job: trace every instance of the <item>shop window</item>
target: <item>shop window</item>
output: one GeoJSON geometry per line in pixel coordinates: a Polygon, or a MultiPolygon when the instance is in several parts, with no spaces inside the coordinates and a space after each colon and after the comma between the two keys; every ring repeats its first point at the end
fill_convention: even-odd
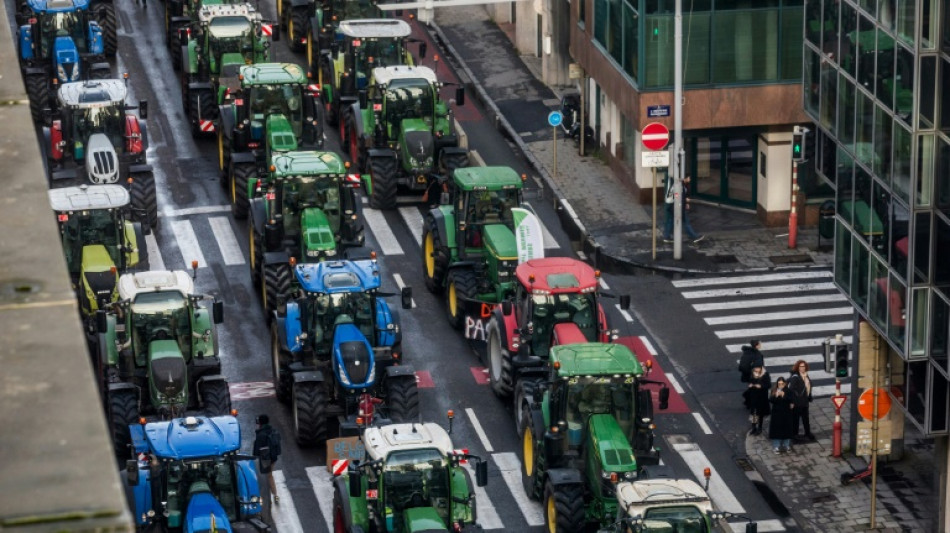
{"type": "Polygon", "coordinates": [[[948,406],[950,406],[950,384],[945,369],[941,370],[935,365],[931,368],[930,409],[930,425],[928,429],[930,433],[941,433],[947,431],[948,427],[948,406]]]}
{"type": "Polygon", "coordinates": [[[886,264],[878,259],[876,255],[870,254],[870,296],[867,306],[867,312],[870,319],[877,327],[880,331],[886,331],[889,295],[888,274],[886,264]]]}
{"type": "Polygon", "coordinates": [[[854,261],[851,272],[851,297],[854,301],[857,308],[866,312],[868,300],[868,287],[869,261],[870,255],[868,250],[865,245],[857,236],[853,236],[852,241],[852,256],[854,261]]]}
{"type": "Polygon", "coordinates": [[[897,12],[897,36],[908,44],[914,44],[915,17],[916,2],[909,0],[898,1],[897,12]]]}
{"type": "Polygon", "coordinates": [[[928,211],[918,212],[915,216],[915,221],[913,249],[913,277],[914,283],[926,283],[930,280],[931,261],[932,214],[928,211]]]}
{"type": "Polygon", "coordinates": [[[927,353],[928,333],[928,321],[929,317],[927,304],[930,292],[926,287],[917,288],[912,291],[912,306],[909,318],[911,319],[910,340],[910,350],[908,350],[908,359],[914,359],[925,358],[927,353]]]}
{"type": "Polygon", "coordinates": [[[888,111],[880,106],[875,106],[874,133],[874,156],[872,169],[875,175],[879,176],[884,182],[889,184],[891,181],[891,150],[893,121],[888,111]]]}
{"type": "Polygon", "coordinates": [[[839,220],[836,224],[835,239],[835,260],[834,275],[835,281],[843,293],[850,294],[852,270],[853,263],[851,259],[851,234],[848,228],[846,228],[839,220]]]}
{"type": "Polygon", "coordinates": [[[856,104],[855,87],[843,74],[839,74],[838,79],[837,130],[832,133],[837,133],[839,142],[850,150],[854,150],[855,132],[855,110],[856,104]]]}
{"type": "Polygon", "coordinates": [[[904,394],[905,407],[910,417],[914,419],[919,426],[926,427],[925,420],[925,413],[927,398],[927,373],[929,362],[925,361],[910,361],[905,364],[905,375],[904,394]]]}
{"type": "Polygon", "coordinates": [[[935,136],[925,134],[918,136],[918,144],[917,175],[915,197],[915,205],[918,207],[929,207],[932,201],[935,158],[934,148],[935,136]]]}
{"type": "MultiPolygon", "coordinates": [[[[858,36],[857,31],[857,12],[849,3],[841,3],[841,17],[840,50],[839,46],[839,35],[835,33],[834,38],[828,37],[825,42],[823,51],[837,61],[844,70],[854,78],[856,74],[856,41],[858,36]]],[[[826,2],[826,4],[838,4],[838,2],[826,2]]]]}
{"type": "Polygon", "coordinates": [[[712,49],[713,53],[713,82],[718,83],[736,83],[774,80],[778,79],[778,10],[754,10],[750,11],[717,11],[713,13],[713,26],[716,30],[713,37],[712,49]]]}
{"type": "Polygon", "coordinates": [[[914,95],[913,91],[914,75],[914,57],[913,53],[902,46],[900,46],[896,55],[895,78],[895,98],[894,109],[897,116],[907,124],[911,124],[910,120],[913,110],[913,99],[914,95]]]}
{"type": "Polygon", "coordinates": [[[911,182],[912,154],[911,155],[912,137],[911,132],[896,123],[894,129],[892,149],[893,151],[893,192],[902,199],[909,202],[910,198],[911,182]]]}
{"type": "Polygon", "coordinates": [[[923,56],[920,58],[919,89],[919,129],[933,129],[934,123],[936,84],[936,56],[923,56]]]}
{"type": "Polygon", "coordinates": [[[859,89],[856,94],[856,131],[854,152],[858,161],[859,161],[870,167],[874,158],[879,156],[874,152],[873,139],[873,129],[874,107],[872,98],[863,91],[859,89]]]}

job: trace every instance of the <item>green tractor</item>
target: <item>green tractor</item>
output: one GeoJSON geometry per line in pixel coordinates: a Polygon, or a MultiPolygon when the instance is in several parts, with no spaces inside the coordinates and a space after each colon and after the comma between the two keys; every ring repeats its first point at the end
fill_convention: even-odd
{"type": "MultiPolygon", "coordinates": [[[[461,328],[467,315],[473,315],[472,305],[496,305],[512,295],[517,284],[515,273],[520,253],[515,234],[518,219],[534,217],[522,204],[523,178],[509,167],[465,167],[454,171],[449,192],[443,194],[442,204],[430,210],[424,217],[422,241],[422,270],[427,289],[434,294],[445,294],[448,322],[457,329],[461,328]]],[[[543,244],[538,244],[536,251],[543,250],[543,244]]]]}
{"type": "MultiPolygon", "coordinates": [[[[385,12],[379,9],[375,0],[323,0],[318,8],[312,0],[290,0],[296,4],[291,13],[281,18],[282,23],[289,24],[294,21],[286,20],[291,17],[295,17],[294,28],[299,27],[299,22],[309,12],[309,20],[305,40],[308,67],[314,72],[320,72],[319,58],[330,51],[331,47],[340,34],[339,30],[340,22],[348,20],[385,18],[385,12]]],[[[283,0],[277,0],[279,10],[283,0]]]]}
{"type": "Polygon", "coordinates": [[[185,41],[181,37],[187,37],[188,28],[198,20],[198,14],[203,5],[237,4],[239,0],[164,0],[165,28],[165,42],[168,47],[172,64],[175,71],[180,71],[182,64],[182,46],[185,41]],[[185,33],[178,32],[183,29],[185,33]]]}
{"type": "MultiPolygon", "coordinates": [[[[270,61],[270,42],[264,32],[261,15],[249,4],[233,4],[229,5],[203,5],[199,11],[197,23],[179,30],[183,71],[181,77],[183,106],[190,120],[192,133],[197,136],[214,132],[219,112],[219,106],[228,88],[237,86],[241,66],[270,61]]],[[[272,27],[274,40],[279,40],[279,29],[272,27]]]]}
{"type": "Polygon", "coordinates": [[[81,316],[88,321],[100,309],[104,309],[118,300],[118,275],[135,267],[148,269],[147,249],[141,224],[128,219],[130,207],[130,195],[124,187],[119,185],[82,185],[49,190],[50,204],[56,215],[61,235],[66,263],[79,298],[81,316]]]}
{"type": "Polygon", "coordinates": [[[241,66],[238,77],[240,84],[219,107],[217,131],[218,136],[219,166],[222,173],[222,184],[229,192],[234,216],[239,219],[246,218],[248,209],[248,184],[267,173],[274,154],[307,149],[323,149],[323,111],[302,67],[289,63],[263,63],[241,66]]]}
{"type": "MultiPolygon", "coordinates": [[[[364,171],[368,171],[366,186],[372,207],[379,209],[396,209],[397,188],[413,191],[425,191],[425,200],[435,188],[442,176],[450,176],[454,170],[469,165],[469,156],[467,148],[459,146],[459,140],[453,128],[452,110],[449,103],[440,98],[441,84],[429,67],[392,66],[374,68],[374,84],[370,86],[365,96],[343,110],[343,142],[348,146],[351,160],[364,171]]],[[[464,105],[464,87],[456,88],[455,105],[464,105]]]]}
{"type": "Polygon", "coordinates": [[[113,441],[117,455],[127,458],[130,435],[128,426],[137,422],[140,416],[153,415],[165,420],[182,416],[187,410],[200,409],[211,417],[230,413],[230,396],[228,384],[221,372],[216,325],[222,322],[223,308],[221,303],[208,296],[196,294],[192,276],[183,271],[149,271],[122,275],[119,279],[119,300],[109,311],[101,310],[96,314],[99,354],[99,376],[106,394],[113,441]]]}
{"type": "Polygon", "coordinates": [[[350,464],[347,474],[333,478],[334,494],[333,520],[335,531],[382,531],[393,532],[482,531],[476,522],[475,493],[462,461],[470,460],[474,462],[477,487],[487,486],[487,462],[476,456],[457,452],[447,431],[435,423],[397,424],[366,428],[362,437],[367,460],[350,464]]]}
{"type": "Polygon", "coordinates": [[[347,173],[347,164],[334,152],[306,151],[273,154],[268,174],[260,181],[256,178],[248,182],[246,193],[253,197],[250,203],[249,240],[251,279],[261,290],[262,305],[269,316],[281,300],[291,293],[295,284],[291,269],[295,263],[312,263],[354,255],[362,247],[365,238],[361,203],[355,191],[359,186],[359,176],[347,173]],[[258,189],[262,194],[251,194],[258,189]]]}
{"type": "MultiPolygon", "coordinates": [[[[525,491],[533,499],[543,499],[545,520],[549,531],[583,531],[590,522],[603,526],[613,523],[619,515],[614,483],[636,479],[643,466],[659,464],[659,449],[654,446],[652,393],[642,386],[653,382],[644,379],[644,370],[632,352],[622,344],[586,343],[554,346],[550,349],[550,362],[546,378],[519,381],[516,387],[516,397],[520,398],[519,430],[522,438],[522,480],[525,491]]],[[[664,385],[659,394],[661,410],[667,407],[669,390],[664,385]]]]}

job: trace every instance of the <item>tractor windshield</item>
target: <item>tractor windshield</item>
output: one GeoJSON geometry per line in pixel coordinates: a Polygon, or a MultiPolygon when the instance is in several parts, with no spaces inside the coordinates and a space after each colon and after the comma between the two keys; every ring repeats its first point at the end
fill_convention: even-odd
{"type": "Polygon", "coordinates": [[[589,376],[581,377],[575,376],[568,379],[567,409],[566,417],[570,431],[577,431],[584,427],[590,415],[597,414],[611,414],[615,418],[624,434],[632,439],[634,428],[635,408],[635,386],[633,377],[614,376],[589,376]]]}
{"type": "Polygon", "coordinates": [[[299,136],[299,128],[302,123],[302,101],[301,86],[297,84],[281,84],[277,85],[267,85],[253,86],[250,91],[251,110],[255,117],[262,117],[266,114],[281,114],[287,117],[293,126],[295,134],[299,136]]]}
{"type": "Polygon", "coordinates": [[[159,291],[157,292],[144,292],[138,295],[131,307],[133,330],[133,342],[137,364],[144,365],[150,342],[157,340],[175,340],[187,360],[190,356],[191,338],[191,325],[186,298],[176,291],[159,291]]]}
{"type": "Polygon", "coordinates": [[[526,311],[533,328],[531,340],[536,355],[544,356],[548,355],[550,347],[553,343],[554,329],[557,324],[574,323],[589,343],[597,340],[597,329],[596,302],[594,293],[578,293],[544,294],[531,294],[531,308],[526,311]]]}
{"type": "Polygon", "coordinates": [[[124,145],[124,130],[123,115],[118,106],[111,103],[102,106],[90,107],[73,110],[73,138],[79,142],[84,142],[95,133],[102,133],[106,135],[113,146],[119,151],[124,145]]]}
{"type": "Polygon", "coordinates": [[[695,506],[676,506],[674,507],[661,507],[649,508],[645,513],[640,531],[662,533],[668,532],[685,533],[709,533],[705,518],[701,511],[695,506]]]}
{"type": "Polygon", "coordinates": [[[121,264],[121,254],[117,253],[120,242],[119,228],[115,221],[116,214],[114,210],[93,210],[71,215],[60,215],[60,220],[67,218],[62,224],[64,243],[64,249],[70,272],[79,272],[82,259],[82,248],[89,245],[98,244],[104,245],[114,264],[121,264]]]}
{"type": "Polygon", "coordinates": [[[380,11],[376,6],[375,2],[368,0],[332,0],[331,5],[332,13],[340,15],[338,20],[349,20],[358,19],[377,18],[380,16],[380,11]]]}
{"type": "Polygon", "coordinates": [[[238,521],[238,496],[235,469],[232,461],[224,457],[212,457],[204,460],[174,461],[166,463],[164,483],[159,484],[165,492],[162,496],[162,501],[167,501],[169,508],[185,510],[190,498],[201,491],[213,494],[227,514],[230,521],[238,521]]]}
{"type": "Polygon", "coordinates": [[[384,470],[385,505],[392,506],[395,512],[399,513],[407,509],[421,507],[433,507],[445,518],[449,508],[447,500],[450,496],[447,472],[442,454],[436,449],[395,450],[388,456],[384,470]]]}
{"type": "Polygon", "coordinates": [[[468,195],[467,220],[470,225],[482,225],[503,223],[507,225],[513,225],[511,208],[520,206],[520,189],[513,188],[493,191],[481,190],[474,191],[468,195]]]}
{"type": "Polygon", "coordinates": [[[398,124],[401,120],[409,118],[424,119],[430,124],[434,113],[433,92],[431,87],[425,80],[417,79],[408,79],[404,80],[394,80],[389,86],[386,92],[386,115],[390,123],[398,124]]]}
{"type": "Polygon", "coordinates": [[[86,28],[80,12],[45,12],[40,14],[41,42],[42,56],[46,57],[53,42],[56,37],[68,37],[72,39],[75,45],[80,52],[86,51],[85,32],[86,28]]]}
{"type": "Polygon", "coordinates": [[[327,343],[332,341],[332,332],[335,325],[341,323],[352,323],[357,326],[371,345],[376,345],[375,322],[373,310],[375,304],[372,294],[364,292],[345,292],[341,293],[327,294],[322,293],[315,296],[316,305],[313,318],[315,337],[315,343],[327,343]]]}
{"type": "Polygon", "coordinates": [[[283,186],[283,213],[286,227],[297,227],[297,218],[306,208],[315,207],[321,209],[325,214],[331,230],[334,235],[339,234],[340,222],[340,196],[338,183],[328,177],[299,176],[285,180],[283,186]]]}

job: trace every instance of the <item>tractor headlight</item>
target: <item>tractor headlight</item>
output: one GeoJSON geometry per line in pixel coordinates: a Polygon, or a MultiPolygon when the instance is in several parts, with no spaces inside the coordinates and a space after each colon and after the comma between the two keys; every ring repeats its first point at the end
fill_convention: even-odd
{"type": "Polygon", "coordinates": [[[336,251],[335,249],[329,249],[331,250],[327,250],[324,252],[326,256],[331,257],[331,256],[335,256],[337,252],[336,251]]]}
{"type": "Polygon", "coordinates": [[[307,252],[307,256],[317,258],[315,257],[320,257],[322,251],[318,250],[308,250],[307,252]]]}
{"type": "Polygon", "coordinates": [[[338,374],[341,384],[348,386],[352,384],[344,369],[343,365],[338,365],[338,374]]]}
{"type": "Polygon", "coordinates": [[[70,80],[69,79],[66,74],[65,70],[61,64],[57,66],[57,75],[60,80],[64,82],[68,82],[70,80]]]}
{"type": "Polygon", "coordinates": [[[80,70],[78,62],[73,64],[71,79],[74,80],[79,80],[80,78],[80,70]]]}

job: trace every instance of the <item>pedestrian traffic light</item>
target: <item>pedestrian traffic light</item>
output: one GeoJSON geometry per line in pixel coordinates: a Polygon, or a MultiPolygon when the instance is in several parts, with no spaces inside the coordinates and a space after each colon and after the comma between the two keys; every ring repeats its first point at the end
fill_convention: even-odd
{"type": "Polygon", "coordinates": [[[805,138],[808,131],[806,128],[802,128],[798,126],[795,126],[793,131],[792,148],[792,154],[793,162],[800,163],[806,161],[805,152],[805,138]]]}
{"type": "Polygon", "coordinates": [[[835,378],[845,378],[849,376],[849,346],[845,345],[835,347],[835,378]]]}
{"type": "Polygon", "coordinates": [[[834,356],[834,347],[831,343],[832,338],[828,337],[822,344],[823,350],[824,366],[825,372],[830,374],[835,372],[834,367],[835,363],[834,356]]]}

